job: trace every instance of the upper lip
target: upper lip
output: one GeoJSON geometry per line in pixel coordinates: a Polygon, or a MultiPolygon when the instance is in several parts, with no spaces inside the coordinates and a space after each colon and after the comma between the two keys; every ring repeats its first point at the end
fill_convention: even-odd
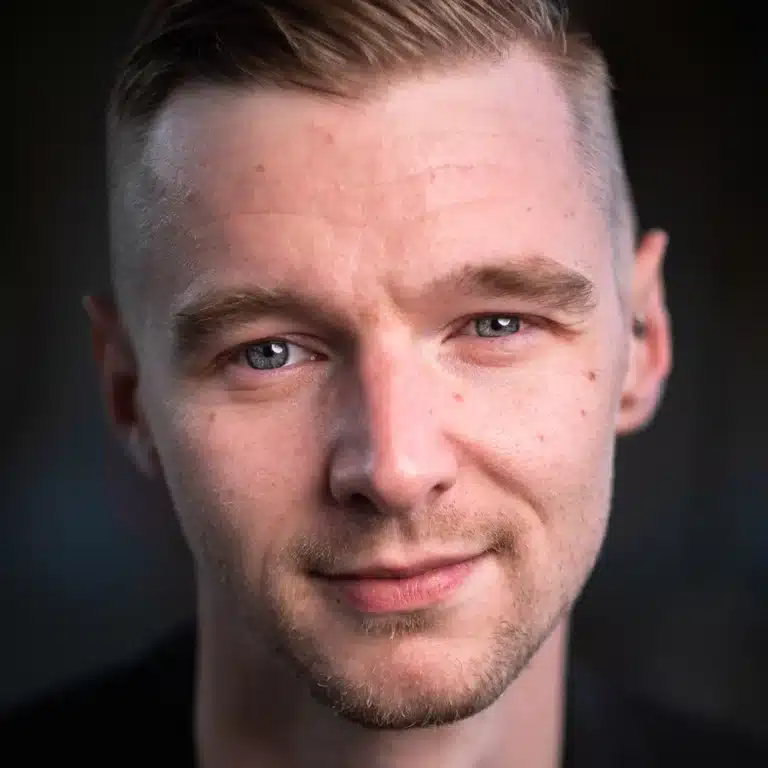
{"type": "Polygon", "coordinates": [[[433,571],[462,563],[477,558],[477,554],[431,557],[408,563],[376,563],[325,574],[326,578],[344,579],[387,578],[404,578],[413,577],[433,571]]]}

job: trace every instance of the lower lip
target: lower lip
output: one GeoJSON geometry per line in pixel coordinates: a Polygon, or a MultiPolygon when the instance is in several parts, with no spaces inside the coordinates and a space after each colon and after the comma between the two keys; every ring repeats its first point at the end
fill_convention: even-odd
{"type": "Polygon", "coordinates": [[[331,586],[340,593],[351,606],[362,612],[370,614],[382,614],[416,610],[426,608],[444,600],[456,592],[469,576],[477,562],[477,558],[426,572],[415,576],[403,578],[333,578],[328,580],[331,586]]]}

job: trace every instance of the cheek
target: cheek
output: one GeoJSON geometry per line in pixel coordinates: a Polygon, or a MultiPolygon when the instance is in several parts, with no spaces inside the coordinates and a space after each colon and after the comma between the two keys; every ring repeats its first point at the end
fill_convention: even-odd
{"type": "Polygon", "coordinates": [[[506,441],[505,467],[497,466],[498,475],[509,488],[522,495],[529,511],[530,553],[540,578],[550,579],[557,592],[573,598],[593,567],[605,535],[610,507],[614,445],[612,410],[607,382],[600,383],[599,373],[594,383],[582,374],[538,387],[520,402],[518,408],[508,412],[510,427],[502,433],[497,430],[494,438],[506,441]]]}
{"type": "Polygon", "coordinates": [[[486,382],[465,395],[463,407],[468,409],[469,422],[465,426],[469,429],[471,424],[476,435],[481,430],[486,440],[505,456],[516,455],[521,459],[528,457],[535,460],[529,470],[538,467],[538,472],[550,473],[572,463],[576,466],[587,464],[605,454],[613,442],[613,420],[615,409],[614,388],[607,379],[611,375],[592,366],[579,371],[548,375],[537,372],[523,372],[496,382],[486,382]]]}
{"type": "Polygon", "coordinates": [[[465,393],[463,408],[472,408],[472,421],[464,425],[464,433],[471,435],[476,460],[506,491],[522,495],[536,515],[548,529],[574,535],[592,528],[598,535],[604,524],[609,506],[614,449],[615,373],[603,365],[585,365],[582,360],[579,365],[562,365],[549,370],[519,371],[504,382],[496,382],[465,393]]]}
{"type": "Polygon", "coordinates": [[[225,537],[240,550],[248,550],[248,561],[256,565],[270,548],[278,549],[302,525],[301,510],[308,508],[307,499],[315,491],[319,478],[320,457],[311,455],[320,443],[310,420],[263,405],[222,404],[207,407],[199,405],[192,407],[179,408],[165,419],[159,448],[170,491],[188,538],[201,541],[212,536],[225,537]]]}

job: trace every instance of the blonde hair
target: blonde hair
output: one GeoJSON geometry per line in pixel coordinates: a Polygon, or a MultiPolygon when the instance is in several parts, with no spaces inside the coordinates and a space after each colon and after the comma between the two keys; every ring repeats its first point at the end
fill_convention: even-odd
{"type": "Polygon", "coordinates": [[[612,108],[610,79],[602,55],[586,36],[574,31],[560,5],[546,0],[258,0],[154,0],[139,23],[134,44],[121,69],[110,98],[108,123],[113,230],[113,281],[119,271],[120,251],[132,250],[117,233],[123,190],[120,181],[126,166],[138,161],[151,123],[176,91],[193,84],[258,85],[307,90],[344,98],[360,96],[393,79],[422,71],[448,69],[468,62],[502,60],[516,44],[528,44],[544,58],[562,84],[574,121],[575,137],[588,177],[611,224],[617,252],[631,251],[634,240],[634,215],[612,108]]]}

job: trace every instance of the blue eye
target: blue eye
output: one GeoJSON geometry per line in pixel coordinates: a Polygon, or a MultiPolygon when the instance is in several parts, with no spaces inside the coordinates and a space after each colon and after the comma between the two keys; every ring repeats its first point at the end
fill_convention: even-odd
{"type": "Polygon", "coordinates": [[[267,341],[249,345],[244,350],[244,356],[245,360],[250,367],[259,370],[269,370],[283,367],[288,360],[289,356],[289,346],[287,342],[273,341],[267,341]]]}
{"type": "Polygon", "coordinates": [[[495,338],[508,336],[516,334],[521,330],[522,322],[520,317],[513,315],[498,315],[494,316],[488,316],[474,319],[471,323],[475,330],[477,336],[484,338],[495,338]]]}
{"type": "Polygon", "coordinates": [[[263,371],[280,369],[319,358],[317,354],[297,344],[279,339],[269,339],[249,344],[241,348],[241,355],[247,365],[254,370],[263,371]]]}

